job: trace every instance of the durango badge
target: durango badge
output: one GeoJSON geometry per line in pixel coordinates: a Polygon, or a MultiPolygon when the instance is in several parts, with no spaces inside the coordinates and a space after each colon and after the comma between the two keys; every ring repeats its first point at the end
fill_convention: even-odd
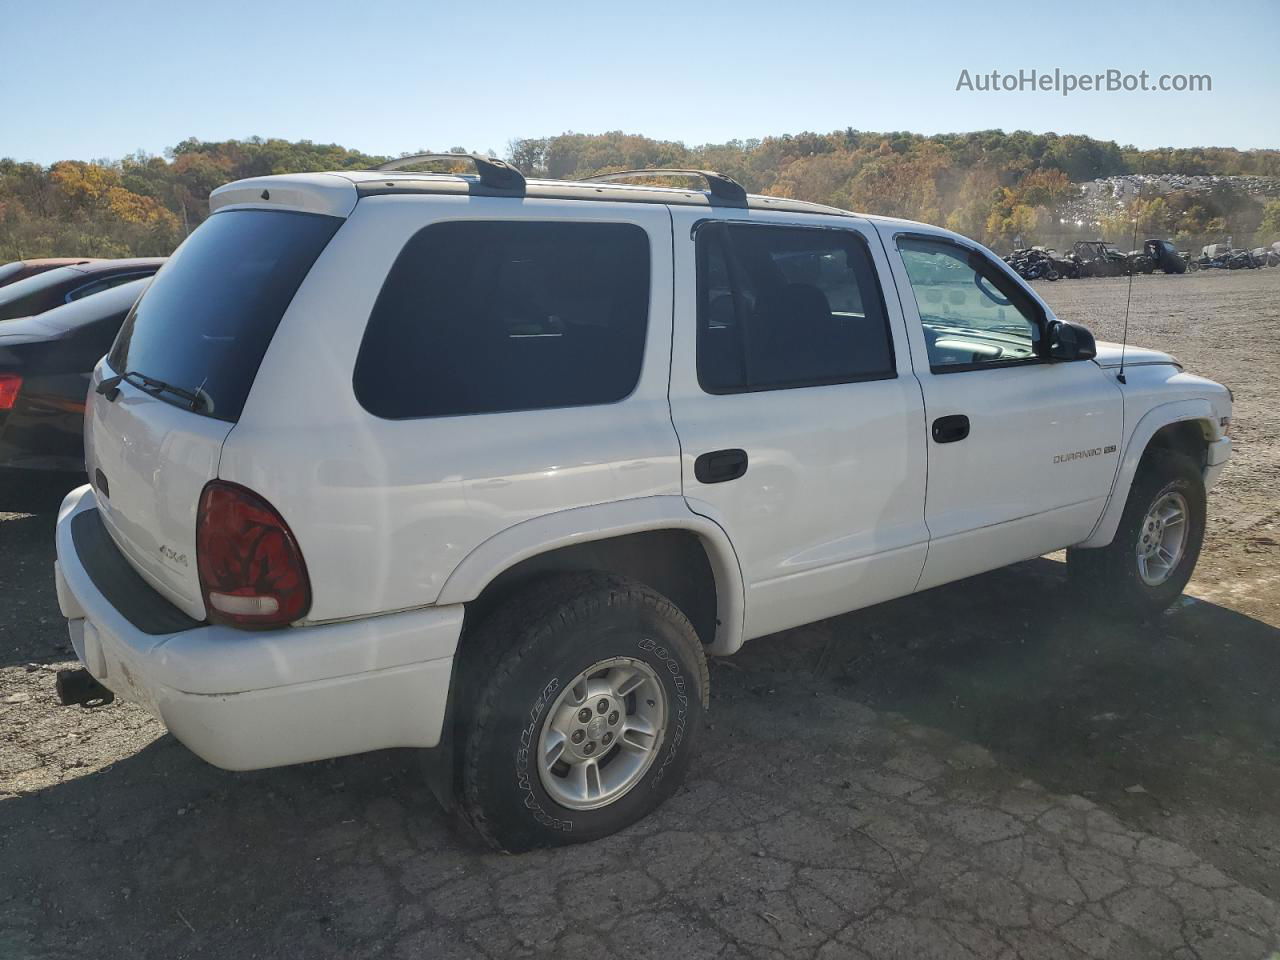
{"type": "Polygon", "coordinates": [[[1107,445],[1103,447],[1097,447],[1069,453],[1055,455],[1053,459],[1053,464],[1059,464],[1077,460],[1089,458],[1101,455],[1106,455],[1116,452],[1117,445],[1107,445]]]}

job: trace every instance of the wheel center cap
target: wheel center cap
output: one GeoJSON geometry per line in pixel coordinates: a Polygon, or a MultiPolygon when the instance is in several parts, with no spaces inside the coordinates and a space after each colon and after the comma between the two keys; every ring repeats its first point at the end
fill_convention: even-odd
{"type": "Polygon", "coordinates": [[[606,731],[607,722],[603,716],[597,716],[590,721],[586,727],[587,737],[592,740],[598,740],[606,731]]]}

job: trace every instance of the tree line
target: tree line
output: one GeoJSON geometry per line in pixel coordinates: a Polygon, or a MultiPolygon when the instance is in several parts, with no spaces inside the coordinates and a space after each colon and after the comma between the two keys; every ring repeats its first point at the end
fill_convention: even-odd
{"type": "MultiPolygon", "coordinates": [[[[1063,225],[1063,206],[1079,196],[1078,182],[1121,174],[1170,174],[1280,177],[1280,150],[1243,151],[1218,147],[1142,150],[1084,136],[993,131],[927,136],[903,132],[872,132],[849,129],[693,146],[618,132],[519,139],[510,143],[507,158],[528,175],[570,179],[619,170],[674,166],[713,169],[737,178],[751,191],[943,225],[1002,249],[1019,242],[1056,241],[1076,228],[1063,225]]],[[[209,191],[226,182],[255,175],[369,168],[387,159],[335,145],[256,138],[211,142],[188,138],[159,156],[138,153],[116,160],[65,160],[47,166],[0,158],[0,261],[47,256],[167,255],[207,215],[209,191]]],[[[1125,245],[1135,217],[1140,235],[1212,242],[1229,233],[1239,242],[1280,240],[1280,200],[1259,200],[1224,185],[1210,190],[1183,190],[1135,199],[1109,219],[1080,226],[1081,235],[1100,235],[1125,245]]]]}

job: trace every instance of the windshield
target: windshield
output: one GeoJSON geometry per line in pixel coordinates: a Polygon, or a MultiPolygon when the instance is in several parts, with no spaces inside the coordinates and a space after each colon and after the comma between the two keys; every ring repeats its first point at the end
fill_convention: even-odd
{"type": "Polygon", "coordinates": [[[238,419],[270,340],[302,280],[343,221],[331,216],[274,210],[232,210],[214,214],[179,247],[128,316],[107,360],[114,374],[135,372],[189,392],[200,392],[203,403],[199,413],[232,422],[238,419]]]}

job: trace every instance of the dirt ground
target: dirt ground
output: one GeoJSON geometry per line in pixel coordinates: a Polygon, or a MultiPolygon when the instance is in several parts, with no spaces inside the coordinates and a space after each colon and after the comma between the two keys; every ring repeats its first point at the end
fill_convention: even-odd
{"type": "MultiPolygon", "coordinates": [[[[1135,279],[1130,341],[1172,350],[1190,369],[1231,385],[1236,395],[1235,457],[1210,501],[1210,536],[1187,597],[1153,624],[1122,627],[1073,601],[1060,558],[1048,558],[751,643],[739,656],[712,664],[713,703],[688,786],[647,822],[596,845],[512,857],[488,853],[429,798],[414,753],[397,751],[256,773],[223,773],[192,756],[141,710],[121,702],[95,710],[57,706],[52,673],[71,657],[49,570],[58,484],[8,493],[0,515],[0,957],[574,957],[1127,958],[1264,958],[1280,946],[1280,338],[1280,269],[1249,272],[1135,279]]],[[[1039,285],[1060,315],[1118,339],[1127,281],[1091,280],[1039,285]]]]}

